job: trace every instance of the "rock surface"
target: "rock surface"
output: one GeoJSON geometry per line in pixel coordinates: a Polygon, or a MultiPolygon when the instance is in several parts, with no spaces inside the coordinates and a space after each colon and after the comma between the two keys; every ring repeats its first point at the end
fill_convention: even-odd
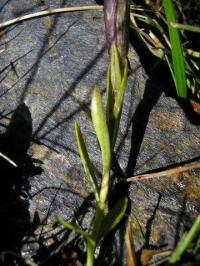
{"type": "MultiPolygon", "coordinates": [[[[97,171],[101,171],[100,156],[95,135],[91,125],[89,107],[92,88],[96,85],[100,86],[104,93],[108,58],[105,45],[103,15],[101,11],[67,13],[30,20],[7,29],[1,34],[0,45],[0,92],[1,132],[0,149],[18,164],[18,170],[1,160],[1,173],[3,180],[0,213],[5,218],[1,226],[5,239],[9,235],[14,236],[16,229],[19,233],[16,237],[16,243],[14,247],[9,246],[9,239],[6,247],[1,240],[1,251],[14,248],[18,251],[22,250],[23,256],[29,259],[37,254],[39,248],[51,247],[56,241],[59,228],[54,229],[55,213],[71,221],[75,213],[82,216],[84,228],[89,226],[93,212],[90,203],[90,190],[84,178],[84,174],[78,153],[73,127],[74,121],[77,120],[85,136],[90,154],[97,171]],[[31,240],[32,244],[23,244],[31,240]],[[15,225],[15,230],[9,230],[15,225]],[[87,211],[87,216],[82,215],[87,211]]],[[[139,173],[168,166],[193,159],[199,156],[200,144],[198,131],[199,118],[195,119],[196,125],[185,114],[176,101],[162,92],[162,85],[146,74],[134,49],[131,46],[129,56],[131,71],[123,111],[119,141],[116,151],[118,162],[125,176],[139,173]]],[[[200,185],[199,170],[192,170],[177,176],[158,178],[146,181],[133,182],[130,186],[131,214],[136,216],[145,233],[148,246],[172,248],[184,231],[190,227],[194,219],[200,211],[200,185]]],[[[0,21],[52,7],[83,5],[83,1],[53,1],[11,0],[0,4],[0,21]]],[[[137,250],[141,247],[140,239],[136,238],[137,250]]],[[[95,3],[87,0],[84,5],[95,3]]]]}

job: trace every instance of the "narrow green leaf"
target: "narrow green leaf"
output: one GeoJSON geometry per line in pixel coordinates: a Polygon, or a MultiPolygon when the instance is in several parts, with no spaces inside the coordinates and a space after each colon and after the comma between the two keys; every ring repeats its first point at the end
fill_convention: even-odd
{"type": "Polygon", "coordinates": [[[192,255],[195,255],[193,256],[197,255],[198,252],[200,252],[200,234],[199,237],[196,242],[194,246],[192,251],[192,255]]]}
{"type": "Polygon", "coordinates": [[[171,74],[174,82],[175,85],[176,83],[176,82],[173,70],[172,65],[166,53],[165,55],[165,59],[167,63],[171,74]]]}
{"type": "Polygon", "coordinates": [[[171,22],[172,27],[177,29],[186,30],[188,31],[200,33],[200,27],[198,26],[189,25],[185,24],[181,24],[173,22],[172,24],[171,22]]]}
{"type": "Polygon", "coordinates": [[[105,116],[104,111],[103,105],[100,92],[98,88],[96,86],[93,91],[92,97],[91,110],[92,119],[95,131],[100,145],[102,156],[103,171],[103,175],[109,172],[110,171],[111,163],[111,154],[110,141],[108,129],[105,116]]]}
{"type": "Polygon", "coordinates": [[[100,231],[98,236],[98,240],[97,243],[107,234],[113,229],[116,227],[123,217],[127,208],[128,202],[128,200],[125,196],[124,198],[121,198],[117,203],[105,217],[102,222],[100,231]]]}
{"type": "Polygon", "coordinates": [[[114,98],[114,94],[112,86],[111,77],[111,67],[109,64],[107,75],[107,80],[106,95],[107,99],[106,100],[106,113],[108,124],[113,112],[114,98]]]}
{"type": "Polygon", "coordinates": [[[116,93],[114,108],[114,117],[117,118],[118,118],[120,111],[121,111],[124,98],[125,91],[126,91],[128,76],[128,64],[127,60],[125,60],[124,69],[124,71],[123,76],[121,81],[118,85],[118,89],[116,93]]]}
{"type": "Polygon", "coordinates": [[[122,77],[121,76],[121,72],[120,59],[118,50],[114,41],[111,48],[111,61],[110,66],[111,70],[110,71],[112,87],[113,91],[115,92],[117,91],[118,87],[121,82],[122,77]]]}
{"type": "Polygon", "coordinates": [[[157,20],[153,19],[149,16],[148,15],[142,16],[142,15],[140,16],[139,14],[138,19],[139,20],[145,23],[150,26],[154,27],[159,30],[159,31],[162,35],[164,33],[164,29],[162,28],[161,24],[159,24],[157,20]]]}
{"type": "Polygon", "coordinates": [[[124,95],[127,87],[128,73],[128,63],[126,59],[124,62],[124,71],[121,83],[119,85],[116,95],[113,114],[115,120],[114,125],[111,143],[112,145],[112,149],[114,149],[118,133],[121,116],[122,108],[123,107],[124,95]]]}
{"type": "Polygon", "coordinates": [[[155,48],[150,45],[146,42],[147,43],[145,43],[147,47],[150,52],[151,53],[155,56],[162,60],[163,60],[164,56],[165,56],[165,52],[164,49],[160,48],[155,48]]]}
{"type": "Polygon", "coordinates": [[[170,258],[169,262],[173,264],[173,263],[177,263],[180,259],[183,254],[188,248],[196,237],[200,234],[200,216],[199,214],[195,221],[188,233],[184,235],[184,236],[174,251],[171,257],[170,258]]]}
{"type": "MultiPolygon", "coordinates": [[[[113,88],[111,80],[111,66],[110,64],[108,68],[107,81],[107,91],[106,89],[107,94],[106,111],[106,115],[108,128],[109,130],[110,139],[112,142],[113,137],[114,127],[115,122],[114,113],[113,114],[114,110],[115,96],[115,91],[114,93],[113,88]]],[[[111,147],[113,147],[112,144],[111,147]]],[[[112,148],[111,149],[112,151],[112,148]]]]}
{"type": "Polygon", "coordinates": [[[56,217],[59,223],[68,229],[71,230],[75,231],[78,234],[82,236],[85,242],[87,251],[88,262],[92,262],[87,264],[88,265],[93,265],[94,258],[94,254],[96,246],[96,242],[92,237],[91,235],[90,235],[82,229],[79,225],[75,225],[70,223],[59,217],[56,217]]]}
{"type": "Polygon", "coordinates": [[[172,27],[171,23],[174,23],[176,18],[175,15],[174,8],[171,0],[163,0],[163,3],[165,10],[168,26],[169,33],[171,46],[172,52],[172,56],[173,68],[175,79],[175,84],[178,96],[184,98],[188,97],[187,96],[187,90],[186,79],[184,63],[184,58],[179,34],[178,30],[172,27]]]}
{"type": "Polygon", "coordinates": [[[56,217],[59,223],[61,224],[68,229],[75,231],[76,233],[83,236],[86,240],[91,238],[91,236],[80,227],[81,226],[75,225],[73,224],[68,222],[60,217],[56,217]]]}
{"type": "Polygon", "coordinates": [[[81,159],[86,175],[87,178],[92,188],[97,202],[99,201],[99,189],[95,174],[94,173],[92,166],[87,150],[84,139],[82,135],[81,131],[77,122],[75,122],[74,125],[77,142],[81,159]]]}
{"type": "Polygon", "coordinates": [[[139,221],[137,217],[133,214],[131,217],[132,222],[133,222],[136,227],[136,232],[138,233],[139,237],[140,240],[142,245],[145,246],[146,242],[145,234],[144,233],[139,221]]]}

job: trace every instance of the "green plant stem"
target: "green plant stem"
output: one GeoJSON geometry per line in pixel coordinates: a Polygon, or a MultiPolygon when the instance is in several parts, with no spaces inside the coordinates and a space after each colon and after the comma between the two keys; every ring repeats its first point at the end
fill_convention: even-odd
{"type": "Polygon", "coordinates": [[[100,200],[99,205],[100,203],[100,209],[104,211],[107,207],[107,201],[108,195],[109,185],[110,173],[108,172],[106,172],[103,176],[101,187],[100,194],[100,200]]]}
{"type": "Polygon", "coordinates": [[[94,262],[94,255],[96,247],[101,237],[100,234],[101,227],[105,214],[105,213],[107,206],[107,202],[109,186],[109,179],[110,175],[109,172],[107,172],[103,175],[102,182],[100,193],[100,201],[98,202],[96,202],[96,213],[95,217],[93,230],[92,235],[92,239],[93,239],[95,244],[91,243],[93,244],[88,243],[87,252],[87,266],[92,266],[94,262]]]}
{"type": "Polygon", "coordinates": [[[171,25],[172,27],[177,29],[190,31],[193,32],[200,33],[200,26],[195,26],[183,24],[179,24],[179,23],[172,22],[171,25]]]}
{"type": "Polygon", "coordinates": [[[96,247],[98,243],[99,238],[99,234],[102,222],[104,217],[103,212],[99,207],[97,202],[96,205],[97,203],[96,212],[96,213],[94,221],[94,225],[93,229],[92,236],[91,236],[94,242],[93,243],[87,242],[87,261],[86,265],[89,266],[93,266],[94,264],[94,259],[96,247]]]}
{"type": "Polygon", "coordinates": [[[87,266],[93,266],[94,264],[94,258],[96,246],[96,242],[95,244],[90,242],[91,241],[87,241],[87,266]]]}
{"type": "Polygon", "coordinates": [[[100,199],[99,203],[97,203],[96,213],[95,218],[93,230],[92,236],[94,240],[98,243],[99,239],[99,234],[101,227],[102,222],[105,214],[105,212],[107,208],[107,202],[109,187],[109,180],[110,176],[109,172],[107,173],[105,173],[102,179],[102,181],[100,193],[100,199]]]}
{"type": "Polygon", "coordinates": [[[99,239],[99,234],[101,226],[102,221],[104,216],[103,213],[104,213],[102,209],[101,210],[99,206],[97,206],[96,209],[96,213],[94,221],[94,225],[92,235],[92,237],[97,243],[99,239]]]}

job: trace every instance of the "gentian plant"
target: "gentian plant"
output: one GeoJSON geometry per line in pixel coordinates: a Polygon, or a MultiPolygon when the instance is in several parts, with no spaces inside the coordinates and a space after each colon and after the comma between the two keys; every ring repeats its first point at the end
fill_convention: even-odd
{"type": "Polygon", "coordinates": [[[96,204],[96,211],[91,232],[87,232],[82,229],[80,225],[70,223],[58,217],[59,222],[67,228],[73,230],[84,238],[87,250],[87,266],[92,266],[94,263],[95,251],[100,242],[105,236],[109,232],[118,224],[124,215],[127,207],[127,198],[121,198],[112,209],[108,209],[110,178],[114,148],[117,138],[124,98],[125,91],[127,86],[128,70],[127,58],[128,46],[128,40],[129,6],[127,0],[104,0],[104,14],[106,33],[107,46],[110,60],[108,69],[107,82],[107,96],[105,112],[99,87],[95,87],[92,94],[91,111],[92,122],[99,144],[102,160],[102,175],[99,183],[92,165],[81,130],[77,122],[75,122],[75,132],[79,151],[86,177],[93,191],[96,204]]]}

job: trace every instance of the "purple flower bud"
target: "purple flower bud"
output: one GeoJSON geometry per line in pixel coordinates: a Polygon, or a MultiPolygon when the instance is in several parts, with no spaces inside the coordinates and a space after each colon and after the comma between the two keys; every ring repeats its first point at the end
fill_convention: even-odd
{"type": "Polygon", "coordinates": [[[114,41],[118,49],[121,59],[125,59],[127,57],[129,41],[128,35],[129,17],[129,7],[128,0],[104,0],[104,17],[106,34],[106,38],[108,50],[108,53],[111,54],[111,46],[114,41]]]}

